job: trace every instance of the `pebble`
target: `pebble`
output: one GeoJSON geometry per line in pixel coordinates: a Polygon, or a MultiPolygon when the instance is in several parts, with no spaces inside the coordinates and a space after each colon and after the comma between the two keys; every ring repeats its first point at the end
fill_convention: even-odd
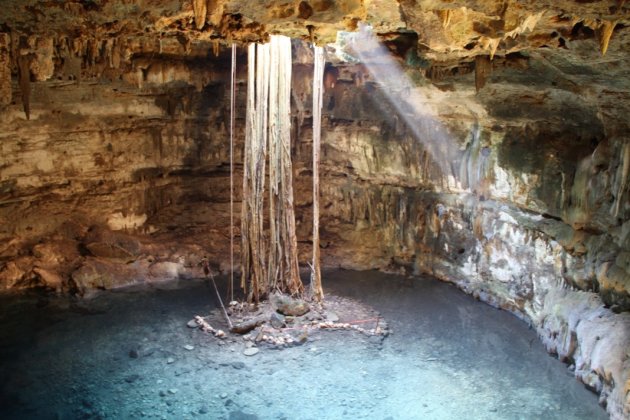
{"type": "Polygon", "coordinates": [[[178,389],[172,388],[167,391],[171,394],[176,394],[178,391],[178,389]]]}
{"type": "Polygon", "coordinates": [[[245,368],[246,366],[244,362],[233,362],[231,365],[233,368],[239,370],[245,368]]]}
{"type": "Polygon", "coordinates": [[[335,322],[339,321],[339,317],[338,316],[335,312],[329,311],[326,314],[326,318],[328,321],[335,322]]]}
{"type": "Polygon", "coordinates": [[[129,357],[132,358],[138,358],[139,356],[139,354],[137,350],[135,349],[133,349],[129,351],[129,357]]]}
{"type": "Polygon", "coordinates": [[[246,348],[243,352],[244,355],[249,356],[253,356],[259,353],[259,349],[255,347],[249,347],[251,348],[246,348]]]}
{"type": "Polygon", "coordinates": [[[171,364],[175,362],[175,359],[171,357],[170,356],[167,360],[167,364],[171,364]]]}
{"type": "Polygon", "coordinates": [[[140,379],[140,375],[136,374],[133,374],[126,377],[125,378],[125,382],[130,383],[132,383],[139,379],[140,379]]]}
{"type": "Polygon", "coordinates": [[[226,399],[228,395],[226,394],[228,393],[222,393],[221,395],[220,393],[220,398],[222,399],[226,399]]]}
{"type": "Polygon", "coordinates": [[[194,350],[194,346],[192,345],[184,345],[184,347],[185,349],[190,351],[194,350]]]}
{"type": "Polygon", "coordinates": [[[199,326],[196,321],[197,320],[193,319],[187,322],[187,327],[192,328],[198,328],[199,326]]]}

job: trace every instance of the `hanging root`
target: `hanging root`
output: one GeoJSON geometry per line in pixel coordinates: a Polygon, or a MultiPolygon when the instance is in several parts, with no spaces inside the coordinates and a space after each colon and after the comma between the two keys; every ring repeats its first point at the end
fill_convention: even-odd
{"type": "Polygon", "coordinates": [[[320,151],[321,145],[321,112],[323,100],[323,80],[325,63],[324,56],[324,52],[322,47],[314,46],[314,53],[313,100],[312,112],[313,114],[313,220],[313,253],[311,269],[312,269],[311,280],[311,292],[314,299],[320,303],[323,299],[324,295],[321,280],[319,239],[319,197],[320,193],[319,174],[320,151]]]}
{"type": "Polygon", "coordinates": [[[232,43],[231,50],[231,69],[230,92],[230,274],[229,297],[230,305],[234,298],[234,155],[233,151],[234,147],[235,104],[235,85],[236,63],[236,45],[232,43]]]}

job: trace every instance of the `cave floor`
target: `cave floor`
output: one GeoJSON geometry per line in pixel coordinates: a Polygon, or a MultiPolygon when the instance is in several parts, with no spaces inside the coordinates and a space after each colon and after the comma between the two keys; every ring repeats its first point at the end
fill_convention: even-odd
{"type": "Polygon", "coordinates": [[[219,345],[219,340],[185,324],[196,314],[205,315],[215,308],[214,297],[203,281],[182,281],[157,287],[104,293],[87,302],[72,302],[68,299],[34,294],[0,295],[0,417],[4,419],[128,418],[291,419],[604,419],[608,416],[597,403],[597,397],[574,379],[564,364],[548,355],[527,325],[510,314],[480,303],[448,284],[429,278],[407,278],[380,273],[335,270],[323,273],[325,291],[369,304],[385,317],[393,333],[382,342],[351,331],[320,332],[303,345],[280,350],[264,348],[255,356],[242,355],[245,346],[241,339],[219,345]]]}

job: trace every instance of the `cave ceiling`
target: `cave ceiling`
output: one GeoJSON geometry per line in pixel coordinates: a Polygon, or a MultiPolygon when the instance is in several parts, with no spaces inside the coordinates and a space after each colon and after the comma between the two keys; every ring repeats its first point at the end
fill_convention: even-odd
{"type": "Polygon", "coordinates": [[[281,34],[322,43],[334,42],[337,31],[353,31],[361,22],[369,24],[382,39],[389,40],[413,34],[413,44],[419,56],[438,61],[471,60],[477,56],[504,56],[511,53],[539,48],[568,49],[574,39],[592,38],[598,52],[625,53],[624,37],[614,35],[624,30],[630,21],[630,5],[622,0],[595,1],[583,0],[503,0],[499,1],[463,0],[357,0],[338,1],[326,0],[295,1],[189,0],[80,0],[74,1],[44,0],[4,0],[0,14],[0,33],[45,37],[55,40],[70,39],[79,44],[95,39],[101,41],[107,49],[106,39],[121,39],[127,44],[126,53],[136,53],[140,45],[159,43],[161,52],[192,53],[194,44],[214,43],[218,44],[241,43],[264,40],[271,34],[281,34]],[[176,39],[174,47],[167,45],[176,39]]]}

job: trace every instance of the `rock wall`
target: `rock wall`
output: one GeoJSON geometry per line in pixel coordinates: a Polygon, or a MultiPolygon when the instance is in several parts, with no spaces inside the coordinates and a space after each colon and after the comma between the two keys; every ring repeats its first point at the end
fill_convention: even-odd
{"type": "MultiPolygon", "coordinates": [[[[399,110],[400,95],[382,89],[361,64],[327,68],[322,155],[322,255],[327,266],[433,274],[494,305],[512,311],[536,328],[548,349],[572,366],[578,379],[596,391],[614,419],[630,415],[630,195],[629,85],[622,65],[613,67],[603,62],[578,71],[580,60],[597,50],[594,40],[586,40],[565,54],[516,55],[494,60],[486,86],[477,93],[471,66],[464,64],[446,73],[418,67],[405,68],[415,84],[414,93],[424,99],[422,108],[399,110]],[[429,122],[415,130],[413,121],[429,122]]],[[[36,40],[24,47],[37,67],[31,67],[30,94],[26,97],[14,67],[10,99],[0,118],[0,285],[1,289],[40,286],[87,295],[95,289],[107,289],[138,282],[202,276],[201,260],[208,255],[214,271],[229,271],[229,169],[228,138],[229,106],[227,50],[212,58],[191,47],[189,53],[152,44],[137,44],[115,64],[115,50],[76,62],[71,53],[64,59],[46,42],[36,40]]],[[[295,184],[301,262],[310,254],[310,68],[307,51],[297,45],[293,84],[295,184]]],[[[239,82],[237,87],[236,188],[238,193],[245,106],[244,57],[239,55],[239,82]]],[[[6,50],[0,37],[0,77],[17,64],[2,62],[6,50]]]]}
{"type": "Polygon", "coordinates": [[[171,51],[151,59],[152,50],[139,45],[134,55],[115,67],[108,64],[111,56],[104,54],[92,60],[75,55],[50,57],[54,76],[42,81],[30,81],[30,120],[26,119],[22,90],[15,76],[12,81],[13,99],[0,116],[2,131],[0,143],[0,254],[2,261],[0,279],[3,288],[44,285],[58,290],[72,290],[84,293],[94,288],[108,288],[136,281],[201,275],[200,260],[209,250],[224,247],[227,220],[226,188],[228,154],[226,129],[229,119],[225,77],[230,77],[224,61],[193,53],[175,58],[171,51]]]}
{"type": "Polygon", "coordinates": [[[512,312],[535,327],[548,350],[570,365],[577,378],[600,395],[612,418],[627,418],[630,413],[630,273],[627,262],[630,243],[630,191],[628,187],[629,136],[627,94],[620,90],[629,84],[621,77],[613,82],[596,71],[587,75],[565,74],[571,56],[557,57],[538,55],[494,63],[492,82],[475,95],[473,77],[447,77],[431,86],[416,88],[424,99],[422,111],[407,121],[417,121],[431,114],[436,120],[430,130],[419,133],[397,119],[389,95],[370,92],[373,103],[381,104],[376,113],[365,110],[365,94],[353,85],[338,84],[335,93],[352,104],[329,114],[332,129],[327,132],[328,169],[345,167],[352,182],[339,181],[340,175],[331,177],[326,192],[331,199],[327,215],[337,219],[332,223],[322,222],[323,228],[338,239],[328,254],[353,262],[357,267],[402,268],[409,272],[428,273],[455,284],[482,300],[512,312]],[[337,117],[344,122],[335,127],[337,117]],[[362,252],[354,251],[359,243],[362,252]]]}

